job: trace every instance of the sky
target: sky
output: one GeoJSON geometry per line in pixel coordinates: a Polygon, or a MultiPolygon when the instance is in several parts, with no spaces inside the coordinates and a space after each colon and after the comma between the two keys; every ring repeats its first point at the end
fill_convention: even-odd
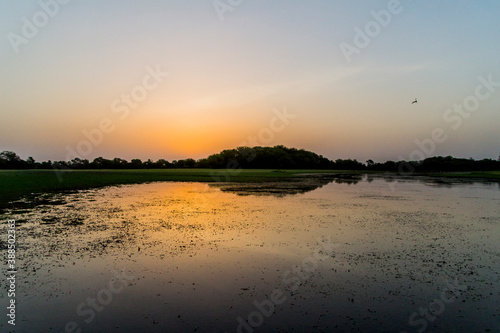
{"type": "Polygon", "coordinates": [[[500,1],[312,1],[212,0],[195,1],[125,0],[0,1],[0,151],[14,151],[24,159],[32,155],[36,161],[104,158],[177,159],[202,157],[239,146],[285,146],[310,150],[331,159],[350,158],[361,161],[414,160],[438,155],[471,158],[497,158],[500,154],[500,1]]]}

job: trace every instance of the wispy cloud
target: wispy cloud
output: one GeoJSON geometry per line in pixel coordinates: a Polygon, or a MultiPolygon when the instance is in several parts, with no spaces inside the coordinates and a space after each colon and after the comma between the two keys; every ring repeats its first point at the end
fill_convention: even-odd
{"type": "Polygon", "coordinates": [[[237,89],[229,90],[213,95],[204,96],[198,99],[193,100],[189,102],[190,106],[198,108],[227,107],[231,107],[243,105],[270,97],[282,93],[298,92],[316,89],[322,86],[334,83],[342,80],[360,71],[360,68],[351,68],[347,69],[337,69],[327,70],[321,73],[306,74],[298,78],[263,84],[252,85],[241,87],[237,89]]]}

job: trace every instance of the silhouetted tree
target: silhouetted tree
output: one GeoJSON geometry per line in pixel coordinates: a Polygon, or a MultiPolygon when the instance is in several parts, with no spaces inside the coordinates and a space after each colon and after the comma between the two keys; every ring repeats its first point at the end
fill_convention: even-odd
{"type": "Polygon", "coordinates": [[[171,167],[171,163],[167,161],[164,159],[160,159],[154,163],[153,167],[156,168],[167,168],[171,167]]]}
{"type": "Polygon", "coordinates": [[[138,169],[142,168],[143,164],[142,166],[142,161],[139,159],[132,159],[130,165],[130,167],[134,169],[138,169]]]}
{"type": "Polygon", "coordinates": [[[3,169],[23,169],[28,167],[28,163],[24,161],[15,153],[11,151],[4,151],[0,153],[0,167],[3,169]]]}
{"type": "Polygon", "coordinates": [[[163,159],[154,162],[150,159],[143,163],[140,159],[133,159],[130,163],[120,158],[115,158],[111,160],[100,157],[96,158],[91,162],[85,159],[76,158],[68,162],[62,161],[56,162],[48,161],[39,163],[29,156],[25,162],[17,154],[11,151],[4,151],[0,153],[0,169],[22,169],[31,168],[50,169],[55,167],[65,169],[122,169],[129,168],[133,169],[152,168],[216,168],[237,169],[241,168],[284,169],[325,169],[348,170],[371,170],[403,173],[408,174],[415,172],[432,172],[485,171],[500,170],[500,160],[486,159],[478,160],[440,156],[432,157],[419,161],[389,161],[382,163],[376,163],[370,159],[366,161],[366,165],[351,159],[339,159],[332,161],[323,156],[303,149],[289,148],[281,145],[273,147],[240,147],[224,150],[217,154],[213,154],[197,161],[191,158],[180,160],[175,160],[171,163],[163,159]]]}
{"type": "Polygon", "coordinates": [[[124,159],[116,157],[112,160],[113,168],[122,169],[124,169],[128,167],[128,161],[124,159]]]}

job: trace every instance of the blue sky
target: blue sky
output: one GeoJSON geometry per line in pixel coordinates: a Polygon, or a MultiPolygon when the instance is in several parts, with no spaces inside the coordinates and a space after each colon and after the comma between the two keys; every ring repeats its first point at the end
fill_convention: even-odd
{"type": "Polygon", "coordinates": [[[321,1],[249,1],[217,2],[230,9],[220,16],[212,1],[72,1],[54,6],[55,1],[0,2],[0,87],[1,131],[0,150],[14,150],[24,158],[61,160],[88,139],[83,132],[93,132],[103,119],[109,119],[114,127],[89,146],[81,157],[176,159],[190,157],[199,158],[223,149],[234,147],[267,129],[276,109],[285,110],[295,116],[283,130],[273,133],[272,140],[260,140],[261,145],[285,145],[312,150],[329,158],[355,158],[361,161],[371,158],[377,161],[407,159],[418,150],[429,156],[450,154],[458,157],[495,158],[500,154],[500,86],[466,116],[446,112],[475,94],[481,76],[500,83],[499,1],[399,1],[321,1]],[[112,108],[112,103],[142,84],[148,69],[159,68],[168,75],[122,120],[112,108]],[[366,26],[378,27],[368,45],[347,60],[340,46],[344,42],[355,47],[356,27],[366,34],[366,26]],[[37,14],[42,21],[45,13],[41,4],[48,4],[53,12],[33,36],[15,46],[12,41],[14,35],[22,37],[26,19],[32,24],[37,14]],[[445,140],[423,150],[416,142],[429,142],[436,127],[446,134],[445,140]],[[396,5],[398,9],[384,28],[373,15],[396,5]],[[409,104],[418,97],[418,104],[409,104]]]}

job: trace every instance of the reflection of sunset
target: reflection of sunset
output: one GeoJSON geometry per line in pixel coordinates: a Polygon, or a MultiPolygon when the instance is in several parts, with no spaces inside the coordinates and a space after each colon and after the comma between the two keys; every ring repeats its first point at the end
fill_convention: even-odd
{"type": "Polygon", "coordinates": [[[483,256],[498,249],[496,221],[499,217],[496,201],[499,192],[491,184],[477,183],[473,186],[457,183],[457,192],[447,186],[431,185],[426,178],[399,179],[396,193],[387,185],[383,175],[370,181],[334,182],[304,193],[279,196],[276,187],[258,193],[245,191],[259,184],[233,184],[239,190],[219,191],[219,184],[163,182],[115,187],[59,195],[54,199],[65,204],[45,205],[14,215],[15,219],[28,218],[38,222],[24,224],[23,242],[28,245],[23,252],[31,265],[22,277],[28,282],[24,288],[29,297],[19,295],[30,308],[22,325],[30,331],[51,331],[50,327],[62,326],[75,315],[75,308],[91,295],[96,295],[113,275],[111,270],[122,270],[132,277],[125,290],[88,325],[88,331],[107,332],[115,330],[119,322],[121,332],[154,331],[220,331],[235,332],[240,322],[236,319],[256,312],[255,301],[264,302],[274,290],[280,289],[286,297],[276,313],[265,317],[262,328],[269,332],[289,331],[302,325],[301,332],[318,331],[307,329],[315,325],[321,331],[331,331],[334,325],[344,331],[376,331],[381,327],[390,332],[399,332],[408,322],[418,304],[427,304],[441,293],[437,286],[450,286],[446,281],[450,274],[458,276],[461,294],[449,294],[464,301],[447,308],[450,316],[443,316],[433,324],[438,331],[466,331],[461,313],[467,310],[471,315],[466,327],[495,327],[497,299],[491,295],[491,281],[499,275],[495,256],[483,256]],[[481,206],[481,216],[473,215],[481,206]],[[480,268],[472,258],[480,258],[480,268]],[[472,297],[468,288],[478,291],[472,297]],[[401,290],[395,295],[387,290],[401,290]],[[357,321],[349,318],[369,318],[357,321]]]}

